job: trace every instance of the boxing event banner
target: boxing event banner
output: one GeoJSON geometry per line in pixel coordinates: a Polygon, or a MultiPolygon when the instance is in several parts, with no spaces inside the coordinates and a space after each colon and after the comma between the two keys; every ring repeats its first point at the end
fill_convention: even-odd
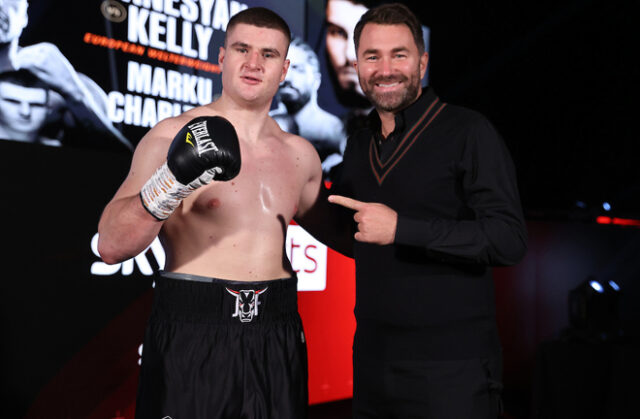
{"type": "MultiPolygon", "coordinates": [[[[319,0],[244,0],[94,0],[64,4],[50,0],[1,0],[0,5],[0,139],[43,144],[51,146],[70,146],[131,152],[146,132],[159,121],[215,100],[221,91],[221,69],[218,63],[219,50],[223,45],[228,21],[236,13],[254,5],[268,7],[280,14],[288,23],[294,38],[288,56],[291,62],[288,75],[274,99],[271,114],[284,130],[300,135],[312,142],[320,155],[326,176],[340,161],[350,127],[357,127],[371,108],[360,87],[353,66],[355,55],[352,34],[354,26],[371,1],[319,0]]],[[[423,33],[428,47],[428,30],[425,26],[423,33]]]]}
{"type": "Polygon", "coordinates": [[[99,0],[65,3],[48,0],[3,0],[0,4],[0,139],[39,143],[54,146],[68,145],[116,150],[132,150],[143,135],[160,120],[213,101],[221,91],[218,52],[223,43],[227,24],[231,16],[251,6],[266,6],[280,14],[289,24],[293,34],[302,34],[306,2],[293,1],[177,0],[99,0]]]}

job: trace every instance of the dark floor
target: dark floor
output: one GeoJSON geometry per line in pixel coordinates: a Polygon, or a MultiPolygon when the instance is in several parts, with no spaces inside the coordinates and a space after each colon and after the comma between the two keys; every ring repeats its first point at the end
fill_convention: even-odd
{"type": "Polygon", "coordinates": [[[311,405],[309,409],[308,419],[351,419],[352,414],[351,407],[351,399],[345,399],[321,404],[311,405]]]}

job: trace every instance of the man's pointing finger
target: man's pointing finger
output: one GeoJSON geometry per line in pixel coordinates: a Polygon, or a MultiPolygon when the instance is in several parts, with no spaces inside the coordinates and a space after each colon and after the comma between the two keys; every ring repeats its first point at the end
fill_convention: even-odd
{"type": "Polygon", "coordinates": [[[331,195],[328,197],[328,201],[335,204],[354,210],[359,211],[364,203],[344,196],[336,195],[331,195]]]}

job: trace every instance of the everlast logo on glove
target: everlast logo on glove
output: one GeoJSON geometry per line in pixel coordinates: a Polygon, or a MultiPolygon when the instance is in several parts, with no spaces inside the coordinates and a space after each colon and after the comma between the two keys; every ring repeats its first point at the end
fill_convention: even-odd
{"type": "Polygon", "coordinates": [[[238,175],[241,167],[241,158],[239,141],[235,130],[232,124],[224,118],[217,116],[201,116],[190,121],[177,133],[169,148],[166,161],[145,184],[140,192],[140,196],[143,206],[158,220],[166,220],[186,197],[196,189],[210,183],[215,177],[215,181],[227,181],[238,175]],[[212,133],[216,140],[215,144],[212,139],[212,133]]]}
{"type": "Polygon", "coordinates": [[[215,179],[219,181],[229,180],[237,175],[240,170],[241,163],[239,142],[235,130],[230,122],[220,116],[201,116],[191,120],[178,132],[168,151],[167,162],[169,168],[179,182],[184,185],[188,185],[196,179],[201,178],[203,174],[207,175],[216,172],[215,179]]]}
{"type": "MultiPolygon", "coordinates": [[[[206,121],[202,121],[188,125],[188,127],[193,134],[194,138],[196,142],[198,154],[200,157],[204,152],[211,151],[219,151],[215,144],[210,137],[209,132],[207,128],[206,121]]],[[[186,141],[193,146],[193,144],[190,140],[190,133],[187,133],[187,137],[186,141]]]]}

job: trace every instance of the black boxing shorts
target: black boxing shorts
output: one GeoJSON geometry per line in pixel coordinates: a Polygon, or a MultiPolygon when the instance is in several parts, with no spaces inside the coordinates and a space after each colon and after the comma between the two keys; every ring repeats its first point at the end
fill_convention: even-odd
{"type": "Polygon", "coordinates": [[[162,273],[156,277],[152,311],[145,333],[136,407],[136,419],[241,419],[300,419],[306,417],[308,401],[308,378],[306,345],[301,321],[297,308],[297,281],[295,277],[270,281],[252,282],[232,281],[182,274],[162,273]]]}

